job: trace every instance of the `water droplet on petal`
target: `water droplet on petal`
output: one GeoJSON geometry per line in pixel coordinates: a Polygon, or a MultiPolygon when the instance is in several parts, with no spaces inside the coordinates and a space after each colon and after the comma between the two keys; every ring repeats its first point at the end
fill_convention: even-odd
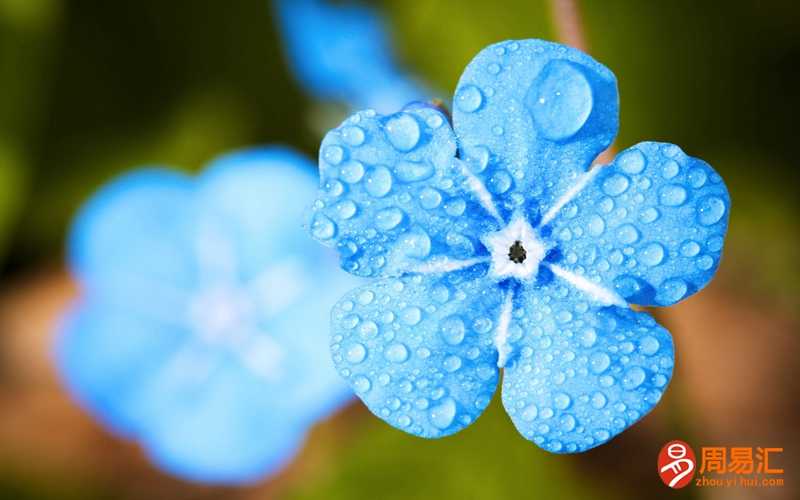
{"type": "Polygon", "coordinates": [[[387,231],[395,228],[402,222],[404,214],[401,210],[395,207],[389,207],[378,212],[375,216],[375,223],[376,227],[383,231],[387,231]]]}
{"type": "Polygon", "coordinates": [[[413,326],[417,324],[421,321],[422,313],[419,307],[411,306],[406,308],[401,312],[400,316],[402,321],[409,326],[413,326]]]}
{"type": "Polygon", "coordinates": [[[616,160],[616,162],[623,172],[630,174],[637,174],[643,171],[646,164],[646,160],[642,152],[637,149],[633,149],[623,152],[616,160]]]}
{"type": "Polygon", "coordinates": [[[639,348],[642,353],[648,356],[651,356],[657,353],[660,348],[660,344],[658,340],[654,337],[649,335],[642,338],[639,343],[639,348]]]}
{"type": "Polygon", "coordinates": [[[340,167],[340,175],[341,179],[350,184],[357,183],[363,178],[365,170],[363,165],[361,162],[354,160],[349,160],[340,167]]]}
{"type": "Polygon", "coordinates": [[[596,352],[591,355],[589,359],[589,363],[591,370],[595,373],[601,373],[604,371],[610,366],[611,360],[607,353],[600,352],[596,352]]]}
{"type": "Polygon", "coordinates": [[[394,363],[401,363],[405,362],[408,358],[409,354],[407,347],[401,343],[395,343],[388,346],[384,352],[386,359],[394,363]]]}
{"type": "Polygon", "coordinates": [[[406,152],[413,150],[419,142],[421,133],[419,124],[413,116],[407,113],[400,113],[390,118],[386,123],[385,130],[390,143],[399,151],[406,152]]]}
{"type": "Polygon", "coordinates": [[[538,130],[546,138],[554,141],[568,139],[581,130],[586,123],[593,108],[593,95],[591,86],[580,66],[565,60],[553,60],[546,65],[537,77],[526,97],[525,104],[532,115],[538,130]]]}
{"type": "Polygon", "coordinates": [[[683,186],[675,184],[669,184],[661,188],[659,192],[659,199],[662,204],[668,206],[680,206],[685,202],[688,194],[686,190],[683,186]]]}
{"type": "Polygon", "coordinates": [[[702,187],[707,181],[707,175],[704,169],[700,167],[693,167],[689,172],[687,177],[690,186],[696,189],[702,187]]]}
{"type": "Polygon", "coordinates": [[[588,231],[591,236],[598,236],[602,234],[605,230],[605,223],[604,219],[597,215],[592,215],[588,222],[588,226],[587,227],[588,231]]]}
{"type": "Polygon", "coordinates": [[[448,397],[443,399],[441,403],[430,410],[429,415],[431,423],[438,428],[443,430],[450,426],[455,419],[456,411],[456,403],[452,398],[448,397]]]}
{"type": "Polygon", "coordinates": [[[444,319],[440,324],[440,334],[445,342],[450,345],[458,345],[464,340],[466,329],[464,322],[459,316],[451,316],[444,319]]]}
{"type": "Polygon", "coordinates": [[[607,397],[602,392],[596,391],[598,392],[593,393],[591,397],[591,405],[596,409],[600,409],[604,408],[607,403],[607,397]]]}
{"type": "Polygon", "coordinates": [[[529,422],[535,420],[538,415],[538,409],[536,405],[530,404],[523,409],[521,413],[521,418],[525,421],[529,422]]]}
{"type": "Polygon", "coordinates": [[[348,348],[345,356],[348,362],[352,364],[356,364],[360,363],[365,359],[367,351],[363,344],[359,343],[355,343],[348,348]]]}
{"type": "Polygon", "coordinates": [[[345,220],[352,218],[355,214],[357,210],[357,207],[353,201],[349,200],[344,200],[336,205],[336,211],[339,218],[345,220]]]}
{"type": "Polygon", "coordinates": [[[399,241],[399,245],[405,255],[412,258],[422,259],[428,256],[431,250],[431,241],[429,236],[424,230],[417,228],[403,235],[399,241]]]}
{"type": "Polygon", "coordinates": [[[352,380],[352,384],[356,392],[360,393],[364,393],[368,392],[371,388],[371,382],[366,376],[358,375],[352,380]]]}
{"type": "Polygon", "coordinates": [[[311,233],[316,239],[323,240],[331,239],[335,236],[337,227],[333,221],[322,213],[319,212],[314,215],[311,225],[311,233]]]}
{"type": "Polygon", "coordinates": [[[636,366],[629,369],[625,374],[622,379],[622,386],[627,390],[632,390],[638,387],[645,381],[646,375],[645,371],[640,367],[636,366]]]}
{"type": "Polygon", "coordinates": [[[404,182],[415,182],[424,180],[430,177],[434,174],[434,168],[430,164],[422,162],[416,162],[405,160],[401,160],[395,167],[395,172],[398,179],[404,182]]]}
{"type": "Polygon", "coordinates": [[[657,220],[660,216],[660,212],[656,208],[650,207],[643,210],[642,211],[639,216],[640,221],[644,223],[651,223],[657,220]]]}
{"type": "Polygon", "coordinates": [[[659,288],[658,297],[661,303],[670,304],[677,302],[685,296],[688,290],[688,286],[684,280],[676,278],[673,279],[665,280],[659,288]]]}
{"type": "Polygon", "coordinates": [[[714,196],[709,196],[701,199],[697,204],[697,218],[701,225],[709,226],[716,223],[721,220],[726,210],[726,204],[721,198],[714,196]]]}
{"type": "Polygon", "coordinates": [[[635,243],[639,239],[640,235],[638,230],[634,226],[630,224],[623,224],[617,228],[616,232],[617,238],[621,243],[627,245],[635,243]]]}
{"type": "Polygon", "coordinates": [[[365,184],[365,189],[371,196],[379,198],[384,196],[390,192],[392,187],[392,176],[390,171],[384,166],[377,166],[369,171],[366,175],[365,184]]]}
{"type": "Polygon", "coordinates": [[[617,196],[623,193],[628,189],[630,182],[627,176],[619,173],[614,173],[606,178],[602,184],[602,188],[605,193],[610,196],[617,196]]]}
{"type": "Polygon", "coordinates": [[[553,402],[554,405],[557,409],[562,410],[566,409],[570,406],[571,402],[571,398],[567,394],[563,393],[558,393],[554,395],[553,402]]]}
{"type": "Polygon", "coordinates": [[[665,248],[659,243],[655,242],[651,242],[640,249],[639,254],[639,260],[646,265],[651,266],[655,266],[663,262],[665,255],[665,248]]]}
{"type": "Polygon", "coordinates": [[[462,111],[468,113],[474,112],[480,108],[483,102],[483,96],[479,88],[474,85],[468,84],[458,88],[455,97],[455,105],[462,111]]]}
{"type": "Polygon", "coordinates": [[[444,369],[448,372],[454,372],[458,370],[462,365],[462,361],[460,357],[453,355],[446,357],[443,363],[444,369]]]}
{"type": "Polygon", "coordinates": [[[325,148],[323,152],[323,159],[330,164],[334,166],[340,164],[344,156],[344,150],[340,146],[334,145],[330,145],[325,148]]]}
{"type": "Polygon", "coordinates": [[[667,160],[662,166],[662,174],[663,178],[667,179],[671,179],[678,175],[680,168],[678,164],[675,160],[667,160]]]}
{"type": "Polygon", "coordinates": [[[439,191],[433,188],[426,188],[421,191],[419,196],[420,204],[423,208],[430,210],[436,208],[441,204],[442,200],[442,196],[439,191]]]}

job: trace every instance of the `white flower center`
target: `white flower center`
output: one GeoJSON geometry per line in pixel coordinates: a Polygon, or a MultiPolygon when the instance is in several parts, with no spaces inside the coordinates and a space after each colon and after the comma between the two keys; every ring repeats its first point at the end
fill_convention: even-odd
{"type": "Polygon", "coordinates": [[[504,228],[499,231],[486,235],[482,240],[491,255],[490,275],[497,279],[512,277],[522,280],[529,280],[536,277],[539,267],[546,253],[546,248],[530,224],[521,215],[515,215],[511,222],[504,228]]]}

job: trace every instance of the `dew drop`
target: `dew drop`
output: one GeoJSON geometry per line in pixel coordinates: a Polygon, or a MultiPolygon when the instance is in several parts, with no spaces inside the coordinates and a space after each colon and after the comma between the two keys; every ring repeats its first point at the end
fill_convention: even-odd
{"type": "Polygon", "coordinates": [[[450,345],[458,345],[464,340],[466,329],[464,322],[459,316],[450,316],[442,321],[440,325],[440,334],[445,342],[450,345]]]}
{"type": "Polygon", "coordinates": [[[697,205],[697,218],[699,223],[706,226],[709,226],[716,223],[721,220],[726,210],[726,204],[721,198],[714,196],[708,196],[700,200],[697,205]]]}
{"type": "Polygon", "coordinates": [[[665,179],[671,179],[678,175],[680,168],[678,164],[675,160],[667,160],[662,166],[662,177],[665,179]]]}
{"type": "Polygon", "coordinates": [[[442,201],[442,197],[441,193],[437,190],[433,188],[424,188],[420,193],[419,198],[420,204],[424,209],[430,210],[436,208],[440,205],[442,201]]]}
{"type": "Polygon", "coordinates": [[[311,233],[316,239],[323,240],[327,240],[333,238],[336,233],[336,226],[333,221],[322,213],[319,212],[314,215],[311,226],[311,233]]]}
{"type": "Polygon", "coordinates": [[[335,145],[330,145],[325,148],[323,152],[323,159],[328,163],[334,166],[340,164],[344,156],[344,151],[342,147],[335,145]]]}
{"type": "Polygon", "coordinates": [[[511,177],[507,171],[503,170],[497,170],[490,178],[488,182],[488,190],[495,194],[500,194],[504,193],[510,189],[512,181],[511,177]]]}
{"type": "Polygon", "coordinates": [[[570,406],[571,402],[571,398],[567,394],[563,393],[558,393],[554,396],[553,403],[555,407],[560,410],[565,410],[570,406]]]}
{"type": "Polygon", "coordinates": [[[707,181],[708,176],[703,168],[699,167],[693,167],[689,172],[687,177],[690,186],[697,189],[703,186],[707,181]]]}
{"type": "Polygon", "coordinates": [[[395,172],[398,179],[404,182],[415,182],[427,179],[434,174],[434,169],[430,164],[422,162],[416,162],[405,160],[401,160],[395,167],[395,172]]]}
{"type": "Polygon", "coordinates": [[[395,343],[388,346],[384,352],[386,359],[394,363],[402,363],[406,361],[409,357],[409,353],[407,347],[402,343],[395,343]]]}
{"type": "Polygon", "coordinates": [[[536,405],[530,404],[523,409],[521,413],[521,418],[525,421],[530,422],[536,419],[538,415],[538,409],[536,405]]]}
{"type": "Polygon", "coordinates": [[[646,377],[646,373],[642,368],[637,366],[629,369],[624,375],[622,379],[622,386],[627,390],[632,390],[640,386],[644,381],[646,377]]]}
{"type": "Polygon", "coordinates": [[[336,207],[337,214],[339,218],[344,220],[352,218],[355,214],[357,210],[357,207],[353,201],[349,200],[344,200],[337,204],[336,207]]]}
{"type": "Polygon", "coordinates": [[[591,404],[593,408],[597,409],[601,409],[605,407],[607,403],[607,398],[604,393],[598,391],[593,393],[591,397],[591,404]]]}
{"type": "Polygon", "coordinates": [[[605,179],[602,185],[602,188],[605,193],[610,196],[617,196],[623,193],[628,189],[630,182],[627,176],[619,173],[614,173],[605,179]]]}
{"type": "Polygon", "coordinates": [[[431,246],[431,241],[429,236],[424,230],[417,228],[417,229],[410,231],[402,236],[399,242],[399,246],[405,255],[412,258],[422,259],[426,257],[430,254],[431,246]]]}
{"type": "Polygon", "coordinates": [[[366,377],[362,375],[358,375],[353,379],[352,384],[356,392],[361,393],[365,393],[370,390],[372,385],[370,380],[366,377]]]}
{"type": "Polygon", "coordinates": [[[591,370],[595,373],[602,373],[610,366],[611,360],[607,353],[600,352],[596,352],[591,355],[589,362],[591,370]]]}
{"type": "Polygon", "coordinates": [[[654,242],[649,243],[639,250],[639,260],[646,265],[651,266],[655,266],[660,264],[663,262],[665,255],[665,249],[660,243],[654,242]]]}
{"type": "Polygon", "coordinates": [[[616,233],[617,239],[623,244],[627,245],[635,243],[639,239],[640,235],[638,230],[634,226],[630,224],[623,224],[617,228],[616,233]]]}
{"type": "Polygon", "coordinates": [[[624,152],[617,158],[616,162],[623,172],[630,174],[637,174],[643,171],[646,164],[646,160],[642,152],[637,149],[633,149],[624,152]]]}
{"type": "Polygon", "coordinates": [[[664,281],[659,288],[658,298],[662,304],[671,304],[677,302],[685,296],[688,290],[687,283],[681,279],[675,278],[664,281]]]}
{"type": "Polygon", "coordinates": [[[365,139],[365,135],[364,130],[357,126],[347,126],[342,129],[342,139],[347,143],[352,146],[359,146],[364,143],[365,139]]]}
{"type": "Polygon", "coordinates": [[[683,186],[675,184],[669,184],[662,187],[659,192],[659,199],[662,204],[666,206],[680,206],[685,202],[688,194],[686,190],[683,186]]]}
{"type": "Polygon", "coordinates": [[[390,142],[398,151],[405,152],[413,150],[419,142],[421,133],[419,124],[415,118],[407,113],[399,113],[388,120],[385,126],[385,131],[390,142]]]}
{"type": "Polygon", "coordinates": [[[421,321],[422,313],[421,309],[415,306],[411,306],[406,308],[401,312],[400,317],[401,319],[406,325],[413,326],[417,324],[421,321]]]}
{"type": "Polygon", "coordinates": [[[604,232],[605,228],[605,222],[603,218],[597,215],[593,215],[589,220],[587,228],[590,235],[595,236],[599,236],[604,232]]]}
{"type": "Polygon", "coordinates": [[[656,208],[650,207],[641,211],[639,218],[641,222],[646,223],[651,223],[657,220],[660,216],[660,212],[656,208]]]}
{"type": "Polygon", "coordinates": [[[379,211],[375,216],[375,223],[376,227],[383,231],[387,231],[395,228],[403,221],[403,211],[395,207],[391,207],[379,211]]]}
{"type": "Polygon", "coordinates": [[[365,171],[363,164],[361,162],[354,160],[349,160],[340,167],[340,175],[341,179],[350,184],[357,183],[363,178],[365,171]]]}
{"type": "Polygon", "coordinates": [[[377,166],[369,171],[366,175],[365,186],[367,193],[374,197],[379,198],[384,196],[391,191],[393,182],[391,173],[388,168],[381,166],[377,166]]]}
{"type": "Polygon", "coordinates": [[[642,338],[639,343],[639,348],[642,353],[648,356],[651,356],[657,353],[660,348],[660,344],[658,340],[654,337],[649,335],[642,338]]]}
{"type": "Polygon", "coordinates": [[[464,148],[465,160],[473,173],[480,173],[484,171],[488,165],[490,158],[490,152],[488,148],[484,146],[473,146],[464,148]]]}
{"type": "Polygon", "coordinates": [[[474,85],[468,84],[458,89],[455,98],[455,105],[462,111],[468,113],[474,112],[480,108],[483,102],[483,96],[479,88],[474,85]]]}
{"type": "Polygon", "coordinates": [[[455,419],[456,411],[456,403],[452,398],[448,397],[443,399],[441,403],[431,409],[429,415],[431,423],[438,428],[443,430],[450,426],[455,419]]]}
{"type": "Polygon", "coordinates": [[[444,369],[449,372],[454,372],[458,370],[462,365],[462,361],[460,357],[453,355],[446,357],[443,363],[444,369]]]}
{"type": "Polygon", "coordinates": [[[593,97],[591,85],[579,66],[565,60],[553,60],[544,67],[531,87],[525,100],[525,104],[531,114],[538,130],[545,138],[555,141],[568,139],[581,130],[586,123],[593,108],[593,97]]]}
{"type": "Polygon", "coordinates": [[[359,343],[355,343],[349,347],[346,352],[346,358],[349,363],[354,364],[359,364],[365,359],[367,351],[363,344],[359,343]]]}

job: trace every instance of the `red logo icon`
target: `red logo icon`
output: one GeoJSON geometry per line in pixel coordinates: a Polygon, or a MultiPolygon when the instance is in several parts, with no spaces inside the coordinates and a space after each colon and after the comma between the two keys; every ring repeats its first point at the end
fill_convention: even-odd
{"type": "Polygon", "coordinates": [[[696,467],[696,460],[694,452],[688,444],[679,440],[674,440],[664,445],[659,454],[658,459],[658,471],[662,481],[671,488],[678,489],[687,486],[693,478],[696,467]]]}

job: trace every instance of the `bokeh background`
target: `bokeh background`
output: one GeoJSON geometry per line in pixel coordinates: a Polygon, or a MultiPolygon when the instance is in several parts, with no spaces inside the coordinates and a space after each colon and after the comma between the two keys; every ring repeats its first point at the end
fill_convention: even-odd
{"type": "Polygon", "coordinates": [[[676,494],[662,485],[655,472],[657,451],[669,439],[683,439],[696,446],[777,446],[786,449],[776,462],[786,470],[784,488],[730,489],[685,488],[677,494],[701,498],[798,498],[800,390],[797,374],[800,330],[800,165],[796,158],[800,84],[800,5],[795,2],[585,1],[390,0],[373,3],[388,22],[397,51],[408,70],[449,99],[464,66],[484,45],[510,38],[544,38],[579,45],[617,74],[622,101],[618,149],[649,139],[672,142],[711,163],[725,178],[733,200],[729,235],[718,277],[705,291],[675,306],[654,313],[675,335],[677,370],[663,401],[647,418],[605,446],[577,456],[552,456],[519,437],[497,398],[478,422],[456,436],[432,442],[415,438],[388,427],[357,402],[314,429],[303,452],[286,471],[271,480],[241,488],[202,487],[171,478],[150,465],[136,445],[117,440],[96,424],[67,397],[50,362],[53,322],[77,292],[63,264],[65,232],[76,208],[99,186],[121,172],[143,164],[166,164],[194,171],[220,152],[249,145],[281,143],[314,156],[324,127],[343,112],[340,105],[317,102],[303,92],[289,73],[268,0],[115,0],[0,0],[0,499],[191,499],[588,498],[656,498],[676,494]]]}

